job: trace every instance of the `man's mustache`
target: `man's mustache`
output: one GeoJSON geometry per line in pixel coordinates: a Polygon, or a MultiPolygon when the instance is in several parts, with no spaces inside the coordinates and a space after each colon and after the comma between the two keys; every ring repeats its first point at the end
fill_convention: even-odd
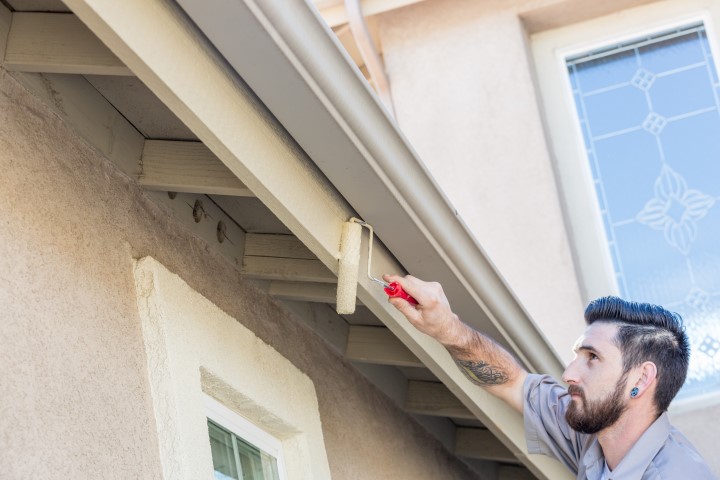
{"type": "Polygon", "coordinates": [[[576,385],[570,385],[568,388],[568,394],[573,395],[578,395],[583,399],[585,399],[584,390],[583,392],[582,388],[576,385]]]}

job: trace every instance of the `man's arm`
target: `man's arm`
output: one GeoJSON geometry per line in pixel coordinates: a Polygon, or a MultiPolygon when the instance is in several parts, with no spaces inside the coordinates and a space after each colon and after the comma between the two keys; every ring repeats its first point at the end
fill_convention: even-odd
{"type": "Polygon", "coordinates": [[[419,302],[415,306],[400,298],[390,298],[390,302],[420,331],[434,338],[447,349],[463,373],[474,383],[484,388],[490,393],[503,400],[519,412],[523,413],[523,384],[528,373],[524,370],[513,356],[490,338],[466,325],[452,311],[441,286],[437,283],[428,283],[411,276],[402,277],[385,275],[384,279],[389,282],[397,281],[411,295],[419,302]]]}

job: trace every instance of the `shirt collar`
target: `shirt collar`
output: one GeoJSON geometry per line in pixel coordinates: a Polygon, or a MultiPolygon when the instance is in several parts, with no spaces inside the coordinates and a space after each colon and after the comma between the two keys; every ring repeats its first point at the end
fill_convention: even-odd
{"type": "MultiPolygon", "coordinates": [[[[671,427],[667,413],[663,413],[643,434],[627,453],[620,463],[612,472],[612,478],[620,480],[640,480],[651,462],[665,443],[670,433],[671,427]]],[[[588,478],[599,478],[604,464],[604,457],[599,443],[596,436],[583,457],[583,462],[588,478]]]]}

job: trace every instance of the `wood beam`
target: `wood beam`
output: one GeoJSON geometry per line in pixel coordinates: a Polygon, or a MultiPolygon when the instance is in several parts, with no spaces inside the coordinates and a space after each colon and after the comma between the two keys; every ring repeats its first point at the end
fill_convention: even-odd
{"type": "Polygon", "coordinates": [[[333,304],[336,302],[336,286],[332,284],[301,282],[271,281],[268,291],[269,294],[276,298],[283,300],[333,304]]]}
{"type": "Polygon", "coordinates": [[[455,453],[460,456],[470,458],[485,460],[491,460],[509,463],[519,463],[518,459],[514,456],[510,450],[503,444],[487,429],[471,428],[459,427],[456,432],[456,442],[455,453]]]}
{"type": "Polygon", "coordinates": [[[449,417],[463,419],[477,419],[444,384],[437,382],[413,381],[409,381],[405,400],[404,409],[409,412],[424,415],[449,417]]]}
{"type": "MultiPolygon", "coordinates": [[[[328,2],[324,0],[314,0],[320,14],[326,22],[331,28],[342,25],[348,22],[348,16],[342,0],[334,2],[328,2]]],[[[362,0],[361,6],[364,16],[368,17],[413,4],[421,2],[425,0],[362,0]]]]}
{"type": "Polygon", "coordinates": [[[31,13],[13,12],[3,64],[8,71],[80,74],[115,75],[132,75],[131,71],[74,15],[58,13],[31,13]]]}
{"type": "Polygon", "coordinates": [[[292,235],[268,234],[248,234],[247,237],[245,255],[250,256],[288,258],[314,260],[318,259],[296,236],[292,235]]]}
{"type": "Polygon", "coordinates": [[[337,278],[298,238],[292,235],[258,234],[250,234],[246,235],[245,250],[241,272],[248,277],[270,280],[279,280],[297,282],[336,283],[337,278]]]}
{"type": "Polygon", "coordinates": [[[302,282],[332,283],[336,283],[337,279],[333,273],[318,260],[266,257],[245,256],[243,258],[241,272],[245,277],[267,280],[278,280],[302,282]]]}
{"type": "Polygon", "coordinates": [[[423,367],[422,362],[389,330],[384,327],[360,326],[350,326],[345,356],[348,360],[366,363],[398,366],[417,367],[423,367]]]}
{"type": "Polygon", "coordinates": [[[244,196],[253,196],[252,192],[204,145],[200,142],[171,141],[157,140],[147,140],[144,144],[141,165],[141,171],[137,177],[138,183],[144,187],[151,190],[244,196]]]}

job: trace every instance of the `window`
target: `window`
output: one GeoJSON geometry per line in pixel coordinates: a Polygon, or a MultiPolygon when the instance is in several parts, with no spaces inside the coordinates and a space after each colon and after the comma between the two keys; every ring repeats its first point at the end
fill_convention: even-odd
{"type": "Polygon", "coordinates": [[[691,342],[692,352],[688,380],[677,398],[696,401],[701,398],[717,400],[720,389],[720,173],[720,83],[713,53],[717,40],[710,29],[715,11],[697,12],[697,2],[669,2],[665,6],[639,9],[622,20],[590,21],[583,32],[580,26],[568,27],[561,32],[538,34],[533,45],[554,152],[586,300],[613,293],[629,299],[657,303],[683,315],[691,342]],[[606,32],[609,26],[618,29],[614,38],[606,32]],[[560,98],[565,102],[562,108],[550,103],[560,98]]]}
{"type": "Polygon", "coordinates": [[[709,391],[720,386],[720,274],[720,208],[714,208],[720,197],[720,104],[718,100],[719,85],[704,25],[694,24],[566,59],[573,94],[619,292],[625,298],[660,304],[683,315],[693,348],[691,365],[683,395],[709,391]]]}
{"type": "Polygon", "coordinates": [[[281,480],[286,476],[279,473],[284,471],[281,442],[230,410],[210,396],[204,395],[204,401],[208,418],[208,427],[215,480],[281,480]]]}

